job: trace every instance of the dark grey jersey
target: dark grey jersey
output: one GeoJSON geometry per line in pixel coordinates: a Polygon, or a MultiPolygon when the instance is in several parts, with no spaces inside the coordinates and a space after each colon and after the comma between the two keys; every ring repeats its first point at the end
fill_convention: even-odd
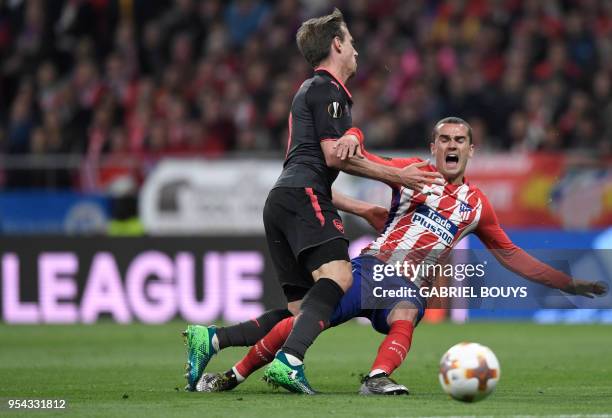
{"type": "Polygon", "coordinates": [[[314,76],[303,83],[293,100],[289,121],[289,138],[287,152],[282,172],[274,187],[297,187],[312,188],[331,197],[331,186],[338,175],[338,171],[327,166],[323,152],[320,145],[321,141],[336,140],[341,137],[352,125],[351,111],[352,101],[351,96],[342,83],[325,69],[317,69],[314,76]]]}

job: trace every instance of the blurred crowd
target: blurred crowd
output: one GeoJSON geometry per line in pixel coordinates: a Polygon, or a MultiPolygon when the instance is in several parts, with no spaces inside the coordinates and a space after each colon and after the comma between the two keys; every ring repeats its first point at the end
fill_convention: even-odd
{"type": "Polygon", "coordinates": [[[612,1],[602,0],[376,0],[348,0],[331,2],[324,0],[174,0],[0,0],[0,147],[3,154],[78,154],[91,163],[100,159],[178,154],[220,156],[232,151],[282,151],[286,144],[288,111],[295,91],[313,73],[295,47],[295,33],[303,19],[330,12],[334,5],[342,10],[359,52],[357,75],[347,84],[354,97],[353,119],[365,131],[367,144],[376,149],[419,149],[427,146],[433,121],[448,115],[462,116],[473,125],[475,145],[486,150],[545,151],[573,150],[598,155],[612,154],[612,1]]]}

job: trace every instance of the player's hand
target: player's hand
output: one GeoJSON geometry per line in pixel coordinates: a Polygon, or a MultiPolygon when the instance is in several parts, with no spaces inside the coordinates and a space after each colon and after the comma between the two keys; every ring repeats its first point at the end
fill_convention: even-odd
{"type": "MultiPolygon", "coordinates": [[[[432,172],[421,170],[421,168],[426,166],[430,163],[427,161],[421,161],[423,162],[414,163],[401,169],[399,175],[401,184],[418,192],[423,192],[426,187],[428,188],[432,185],[444,185],[445,181],[441,173],[437,172],[432,172]]],[[[435,190],[428,190],[429,194],[441,195],[443,191],[435,190]]]]}
{"type": "Polygon", "coordinates": [[[360,143],[358,139],[355,135],[350,134],[344,136],[337,140],[333,148],[336,152],[336,157],[343,161],[349,158],[357,157],[360,158],[364,158],[361,149],[360,143]]]}
{"type": "Polygon", "coordinates": [[[365,213],[363,213],[362,217],[378,232],[382,232],[388,218],[389,212],[386,208],[379,206],[373,205],[371,208],[367,209],[365,213]]]}
{"type": "Polygon", "coordinates": [[[608,289],[604,282],[592,282],[578,279],[574,279],[566,288],[562,289],[564,292],[576,295],[584,296],[590,298],[594,298],[595,295],[602,295],[606,293],[608,289]]]}

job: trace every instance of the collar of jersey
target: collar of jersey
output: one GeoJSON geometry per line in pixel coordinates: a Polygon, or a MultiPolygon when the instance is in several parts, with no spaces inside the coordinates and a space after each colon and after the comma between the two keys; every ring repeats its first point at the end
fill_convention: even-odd
{"type": "Polygon", "coordinates": [[[470,185],[468,181],[466,176],[464,174],[463,178],[463,182],[460,184],[455,184],[447,183],[447,186],[450,186],[451,188],[455,188],[455,189],[465,185],[469,187],[470,185]]]}
{"type": "Polygon", "coordinates": [[[325,72],[329,74],[338,84],[340,84],[350,99],[352,99],[352,95],[351,94],[344,84],[329,68],[320,66],[314,69],[315,73],[318,72],[325,72]]]}

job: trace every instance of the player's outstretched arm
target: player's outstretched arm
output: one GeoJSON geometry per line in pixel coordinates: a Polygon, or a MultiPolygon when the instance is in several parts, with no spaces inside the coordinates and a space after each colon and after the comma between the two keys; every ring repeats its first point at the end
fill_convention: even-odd
{"type": "Polygon", "coordinates": [[[484,195],[482,195],[483,206],[479,223],[476,234],[504,267],[527,279],[553,288],[557,288],[568,293],[592,298],[596,295],[604,294],[606,290],[602,284],[573,278],[562,272],[553,268],[533,257],[512,242],[499,224],[493,208],[484,195]]]}
{"type": "Polygon", "coordinates": [[[383,229],[388,217],[388,210],[381,206],[376,205],[350,197],[332,188],[332,202],[337,209],[364,218],[375,230],[379,232],[383,229]]]}
{"type": "Polygon", "coordinates": [[[560,271],[555,269],[533,257],[516,245],[514,249],[507,249],[491,248],[490,250],[503,266],[527,279],[553,288],[557,288],[568,293],[592,298],[596,295],[603,295],[606,291],[605,286],[600,283],[573,278],[560,271]]]}
{"type": "Polygon", "coordinates": [[[330,103],[345,109],[346,100],[337,85],[330,83],[319,83],[310,87],[305,95],[306,103],[312,114],[315,131],[324,155],[327,166],[355,175],[382,181],[391,184],[398,184],[420,192],[427,186],[433,183],[444,184],[444,181],[440,173],[420,170],[426,163],[400,168],[392,166],[387,166],[364,158],[363,141],[363,134],[357,127],[346,129],[351,123],[350,112],[341,112],[330,114],[330,103]]]}
{"type": "Polygon", "coordinates": [[[367,153],[361,145],[359,153],[354,149],[348,148],[341,144],[350,143],[356,144],[357,137],[353,132],[334,141],[324,141],[320,143],[328,166],[351,174],[385,182],[392,185],[398,184],[420,192],[426,187],[432,184],[444,185],[444,179],[440,173],[420,170],[429,164],[425,161],[417,162],[416,160],[411,164],[399,167],[392,162],[386,163],[381,157],[371,158],[372,154],[367,153]],[[342,158],[346,154],[346,159],[342,158]]]}

